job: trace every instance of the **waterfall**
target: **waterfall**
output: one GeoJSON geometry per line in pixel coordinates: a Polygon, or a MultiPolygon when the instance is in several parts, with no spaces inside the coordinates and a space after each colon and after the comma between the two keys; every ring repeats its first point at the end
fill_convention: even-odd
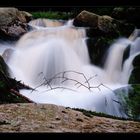
{"type": "MultiPolygon", "coordinates": [[[[106,72],[105,71],[106,78],[105,76],[105,80],[111,83],[121,83],[121,80],[124,80],[121,78],[122,74],[122,67],[123,57],[124,51],[126,48],[131,42],[131,41],[125,38],[120,38],[122,39],[119,39],[110,47],[108,56],[106,61],[105,66],[104,68],[106,72]]],[[[126,80],[125,85],[127,82],[126,80]]]]}
{"type": "Polygon", "coordinates": [[[86,37],[85,28],[80,28],[74,27],[72,24],[72,20],[64,24],[61,23],[61,26],[54,26],[54,23],[49,21],[49,24],[43,20],[31,21],[29,25],[32,25],[36,28],[22,36],[15,46],[14,51],[11,56],[8,62],[7,62],[12,72],[11,76],[27,84],[36,89],[35,91],[27,90],[20,90],[20,93],[37,103],[47,103],[59,105],[76,108],[81,108],[94,111],[106,113],[112,115],[123,117],[127,117],[121,108],[121,106],[115,100],[117,101],[117,97],[113,91],[114,90],[127,84],[129,77],[128,75],[126,80],[123,76],[128,72],[130,73],[132,59],[127,66],[128,60],[125,61],[126,66],[122,67],[123,55],[124,51],[128,45],[133,42],[127,39],[119,39],[110,47],[108,55],[103,69],[93,65],[94,64],[90,64],[88,51],[85,41],[86,37]]]}

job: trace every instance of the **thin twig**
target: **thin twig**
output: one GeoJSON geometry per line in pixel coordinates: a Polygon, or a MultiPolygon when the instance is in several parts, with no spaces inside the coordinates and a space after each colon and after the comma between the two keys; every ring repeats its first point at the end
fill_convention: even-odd
{"type": "Polygon", "coordinates": [[[58,87],[53,87],[51,83],[55,80],[58,79],[62,79],[61,83],[63,83],[67,81],[72,81],[76,83],[74,84],[75,86],[78,85],[77,88],[80,88],[81,86],[88,89],[89,91],[93,91],[90,89],[97,88],[98,88],[99,91],[101,91],[100,86],[103,86],[114,92],[113,90],[101,83],[99,85],[95,86],[91,86],[89,82],[89,81],[97,76],[97,74],[93,76],[88,79],[87,78],[83,73],[71,70],[67,71],[60,72],[56,74],[52,77],[48,79],[44,76],[42,71],[40,74],[39,72],[39,75],[43,75],[43,77],[44,81],[41,85],[37,86],[35,89],[43,85],[47,85],[49,89],[45,91],[48,91],[60,88],[65,89],[71,90],[70,88],[66,88],[62,86],[58,87]],[[75,73],[81,75],[83,75],[81,76],[85,79],[84,83],[81,82],[75,79],[74,79],[67,77],[66,76],[67,73],[75,73]]]}

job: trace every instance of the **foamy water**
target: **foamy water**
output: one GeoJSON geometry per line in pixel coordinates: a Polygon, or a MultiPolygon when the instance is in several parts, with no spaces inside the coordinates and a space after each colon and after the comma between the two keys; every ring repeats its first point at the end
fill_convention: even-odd
{"type": "MultiPolygon", "coordinates": [[[[123,117],[127,117],[126,116],[121,107],[121,105],[114,101],[118,101],[116,94],[112,91],[114,90],[128,84],[129,77],[124,78],[126,73],[130,73],[130,69],[132,69],[131,62],[123,68],[122,64],[123,58],[123,53],[127,46],[133,42],[125,38],[117,40],[110,48],[109,51],[108,56],[105,63],[105,67],[102,69],[96,66],[90,64],[88,51],[85,40],[86,36],[85,29],[83,28],[76,28],[72,25],[72,21],[60,26],[55,26],[52,21],[53,25],[51,27],[51,22],[47,24],[45,19],[45,21],[32,21],[30,24],[38,27],[34,30],[26,34],[17,42],[15,46],[15,50],[12,55],[9,61],[7,62],[12,71],[11,77],[16,77],[17,80],[21,80],[35,89],[34,91],[24,89],[19,92],[26,96],[35,102],[40,103],[47,103],[65,106],[67,107],[80,108],[106,113],[112,115],[123,117]],[[43,24],[44,27],[40,27],[43,24]],[[49,27],[45,25],[49,25],[49,27]]],[[[55,24],[56,25],[60,25],[59,23],[55,24]]]]}

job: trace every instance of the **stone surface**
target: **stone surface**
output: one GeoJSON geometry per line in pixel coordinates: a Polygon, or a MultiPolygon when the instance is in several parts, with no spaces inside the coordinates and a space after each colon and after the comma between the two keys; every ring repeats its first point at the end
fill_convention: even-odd
{"type": "Polygon", "coordinates": [[[31,14],[28,13],[23,11],[20,11],[16,8],[12,8],[8,7],[10,8],[0,8],[0,39],[7,40],[7,39],[10,40],[14,40],[19,39],[19,37],[27,32],[28,32],[29,28],[28,24],[27,24],[32,18],[31,14]]]}
{"type": "Polygon", "coordinates": [[[103,133],[113,133],[111,132],[120,133],[127,133],[125,132],[132,133],[139,133],[140,131],[140,122],[117,120],[103,117],[93,116],[90,117],[86,116],[81,112],[73,110],[69,108],[65,108],[65,107],[48,104],[23,104],[19,103],[21,104],[10,104],[0,105],[0,132],[53,132],[70,132],[91,133],[98,133],[96,132],[103,133]]]}
{"type": "Polygon", "coordinates": [[[126,23],[123,22],[115,19],[109,16],[105,15],[101,16],[94,13],[90,12],[83,10],[85,11],[83,11],[76,16],[73,23],[75,26],[82,27],[80,26],[84,27],[88,27],[92,28],[93,34],[92,32],[93,36],[96,36],[99,34],[96,35],[96,33],[101,32],[102,35],[110,36],[114,37],[118,37],[119,35],[123,35],[128,36],[133,31],[135,27],[133,25],[126,23]]]}
{"type": "Polygon", "coordinates": [[[2,78],[1,75],[1,73],[5,75],[5,76],[9,76],[9,68],[7,64],[5,62],[2,56],[0,54],[0,82],[2,78]]]}

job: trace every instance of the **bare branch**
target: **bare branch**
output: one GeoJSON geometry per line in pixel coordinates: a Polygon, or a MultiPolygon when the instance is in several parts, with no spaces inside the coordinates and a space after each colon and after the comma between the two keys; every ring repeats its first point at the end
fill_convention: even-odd
{"type": "Polygon", "coordinates": [[[77,86],[77,88],[83,87],[89,90],[90,91],[92,91],[93,88],[97,88],[100,92],[101,91],[100,87],[103,86],[111,90],[111,91],[113,90],[101,83],[99,85],[95,86],[91,86],[89,82],[91,80],[97,76],[97,74],[93,76],[88,79],[83,73],[71,70],[67,71],[60,72],[56,74],[52,77],[48,79],[43,75],[43,72],[39,73],[39,75],[42,75],[44,80],[44,82],[35,88],[35,89],[43,85],[46,85],[49,89],[45,91],[48,91],[62,88],[63,90],[66,89],[74,91],[76,91],[69,88],[63,87],[64,86],[54,87],[52,86],[52,82],[57,79],[61,79],[60,80],[62,79],[61,83],[60,81],[61,84],[67,81],[71,81],[75,83],[74,86],[77,86]],[[69,73],[73,73],[81,75],[84,79],[84,82],[83,83],[75,79],[67,77],[66,74],[69,73]]]}

